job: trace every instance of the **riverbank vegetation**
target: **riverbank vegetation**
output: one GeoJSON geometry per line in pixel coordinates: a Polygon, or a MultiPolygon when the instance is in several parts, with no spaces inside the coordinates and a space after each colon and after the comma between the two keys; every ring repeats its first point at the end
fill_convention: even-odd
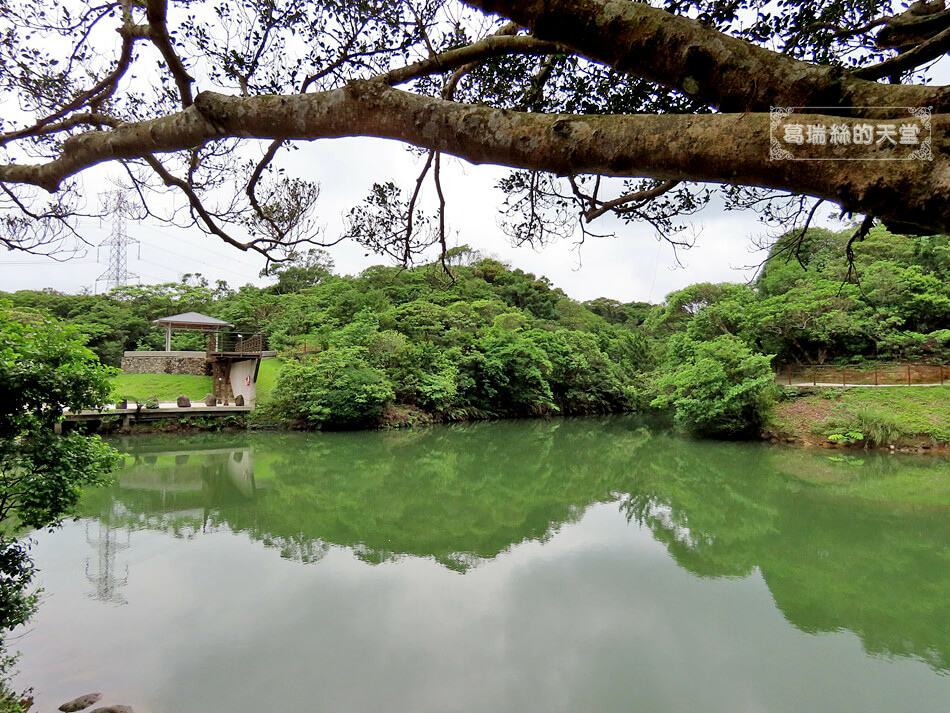
{"type": "MultiPolygon", "coordinates": [[[[153,319],[184,311],[198,311],[233,322],[236,331],[264,334],[280,361],[266,361],[259,379],[263,407],[257,417],[307,428],[358,428],[435,421],[620,412],[634,410],[666,413],[683,430],[702,436],[737,438],[766,433],[786,437],[793,432],[798,440],[859,432],[865,444],[884,444],[905,437],[947,441],[941,389],[897,397],[898,390],[869,390],[842,398],[819,422],[812,421],[808,438],[787,427],[793,421],[794,390],[781,395],[772,372],[789,364],[848,364],[865,367],[888,360],[943,363],[950,359],[950,240],[946,236],[902,237],[876,227],[860,242],[850,243],[851,230],[835,233],[821,228],[788,234],[775,243],[758,278],[751,284],[699,283],[670,294],[660,306],[600,298],[579,304],[546,280],[460,246],[448,253],[446,261],[408,269],[376,266],[357,276],[338,276],[327,253],[313,249],[266,273],[276,282],[264,289],[249,285],[233,290],[219,281],[214,287],[199,275],[185,275],[181,283],[120,287],[107,295],[62,295],[54,292],[16,292],[8,297],[17,306],[71,321],[106,364],[118,365],[123,350],[161,348],[164,334],[149,327],[153,319]]],[[[142,397],[202,396],[175,385],[123,386],[119,390],[155,391],[142,397]]],[[[197,334],[173,334],[173,349],[202,349],[203,337],[197,334]]]]}
{"type": "Polygon", "coordinates": [[[945,450],[950,440],[950,388],[938,386],[895,386],[891,387],[843,389],[835,387],[799,390],[793,388],[786,391],[786,396],[775,408],[769,420],[768,433],[773,438],[817,445],[836,441],[845,445],[890,446],[903,449],[928,450],[935,447],[945,450]],[[861,434],[858,439],[847,434],[861,434]]]}

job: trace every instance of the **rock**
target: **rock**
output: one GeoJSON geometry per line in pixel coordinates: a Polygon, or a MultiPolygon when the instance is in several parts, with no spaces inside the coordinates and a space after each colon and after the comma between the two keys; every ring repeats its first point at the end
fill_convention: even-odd
{"type": "Polygon", "coordinates": [[[216,405],[216,399],[214,395],[209,392],[204,399],[204,404],[209,407],[212,407],[216,405]]]}
{"type": "Polygon", "coordinates": [[[108,706],[97,708],[89,713],[134,713],[132,707],[125,705],[111,705],[113,706],[108,706]]]}
{"type": "Polygon", "coordinates": [[[235,397],[235,406],[243,406],[245,405],[245,401],[243,395],[240,394],[235,397]]]}
{"type": "Polygon", "coordinates": [[[177,407],[190,407],[191,405],[190,399],[186,396],[180,394],[177,398],[177,407]]]}
{"type": "Polygon", "coordinates": [[[78,697],[60,706],[58,710],[68,713],[82,710],[99,701],[102,697],[102,693],[90,693],[78,697]]]}

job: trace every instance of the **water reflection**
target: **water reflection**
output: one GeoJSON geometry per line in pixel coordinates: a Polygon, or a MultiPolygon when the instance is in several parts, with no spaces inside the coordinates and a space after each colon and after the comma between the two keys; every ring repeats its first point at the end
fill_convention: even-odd
{"type": "MultiPolygon", "coordinates": [[[[858,635],[868,653],[914,657],[941,671],[950,670],[950,518],[946,517],[950,478],[945,460],[865,456],[859,461],[831,462],[826,454],[738,444],[697,443],[650,432],[634,420],[616,418],[477,425],[386,433],[288,434],[136,440],[119,445],[131,454],[115,488],[91,494],[84,507],[110,527],[158,529],[184,538],[221,529],[244,533],[294,561],[316,563],[335,548],[346,548],[366,563],[382,563],[412,557],[430,559],[463,574],[527,541],[545,542],[595,503],[614,502],[630,522],[647,528],[681,568],[701,578],[742,578],[759,571],[786,620],[804,632],[850,630],[858,635]]],[[[115,597],[122,582],[112,574],[93,577],[104,598],[115,597]]],[[[114,544],[99,546],[99,572],[113,573],[108,554],[118,549],[114,544]]]]}
{"type": "Polygon", "coordinates": [[[124,573],[121,577],[117,573],[116,559],[118,552],[129,549],[129,529],[124,528],[117,530],[104,520],[98,523],[98,534],[93,538],[88,522],[86,528],[86,541],[96,552],[95,564],[90,556],[86,558],[85,569],[86,578],[93,588],[86,596],[96,600],[120,605],[129,603],[119,588],[128,584],[129,564],[124,564],[124,573]]]}

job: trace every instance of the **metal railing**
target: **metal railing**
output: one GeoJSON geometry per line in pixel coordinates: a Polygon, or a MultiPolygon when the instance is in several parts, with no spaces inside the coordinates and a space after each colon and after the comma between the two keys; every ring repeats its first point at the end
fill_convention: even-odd
{"type": "Polygon", "coordinates": [[[219,332],[209,335],[206,350],[208,354],[215,353],[226,353],[259,354],[265,350],[266,344],[264,335],[260,333],[248,335],[235,332],[219,332]]]}
{"type": "Polygon", "coordinates": [[[950,366],[943,364],[898,363],[894,364],[850,365],[791,365],[782,368],[776,376],[776,382],[788,385],[815,385],[826,384],[846,386],[915,385],[931,385],[944,384],[950,380],[950,366]]]}

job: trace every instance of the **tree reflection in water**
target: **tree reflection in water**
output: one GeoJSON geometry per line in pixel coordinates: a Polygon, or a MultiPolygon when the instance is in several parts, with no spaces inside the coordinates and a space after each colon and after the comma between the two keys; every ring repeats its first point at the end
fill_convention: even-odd
{"type": "Polygon", "coordinates": [[[939,670],[950,670],[950,622],[946,594],[950,589],[950,521],[946,496],[950,489],[950,470],[945,459],[877,456],[833,462],[824,453],[746,444],[688,441],[645,428],[637,419],[616,417],[466,425],[401,431],[321,434],[253,434],[239,439],[216,435],[178,439],[141,439],[121,445],[132,454],[115,487],[89,494],[85,511],[115,526],[160,529],[184,538],[219,529],[241,532],[297,562],[316,563],[332,548],[345,547],[371,565],[410,556],[432,559],[462,574],[524,541],[546,541],[596,503],[616,502],[631,523],[648,528],[681,567],[699,577],[744,577],[759,569],[786,619],[806,633],[847,629],[859,635],[868,653],[917,657],[939,670]],[[896,482],[907,487],[882,498],[896,482]]]}

